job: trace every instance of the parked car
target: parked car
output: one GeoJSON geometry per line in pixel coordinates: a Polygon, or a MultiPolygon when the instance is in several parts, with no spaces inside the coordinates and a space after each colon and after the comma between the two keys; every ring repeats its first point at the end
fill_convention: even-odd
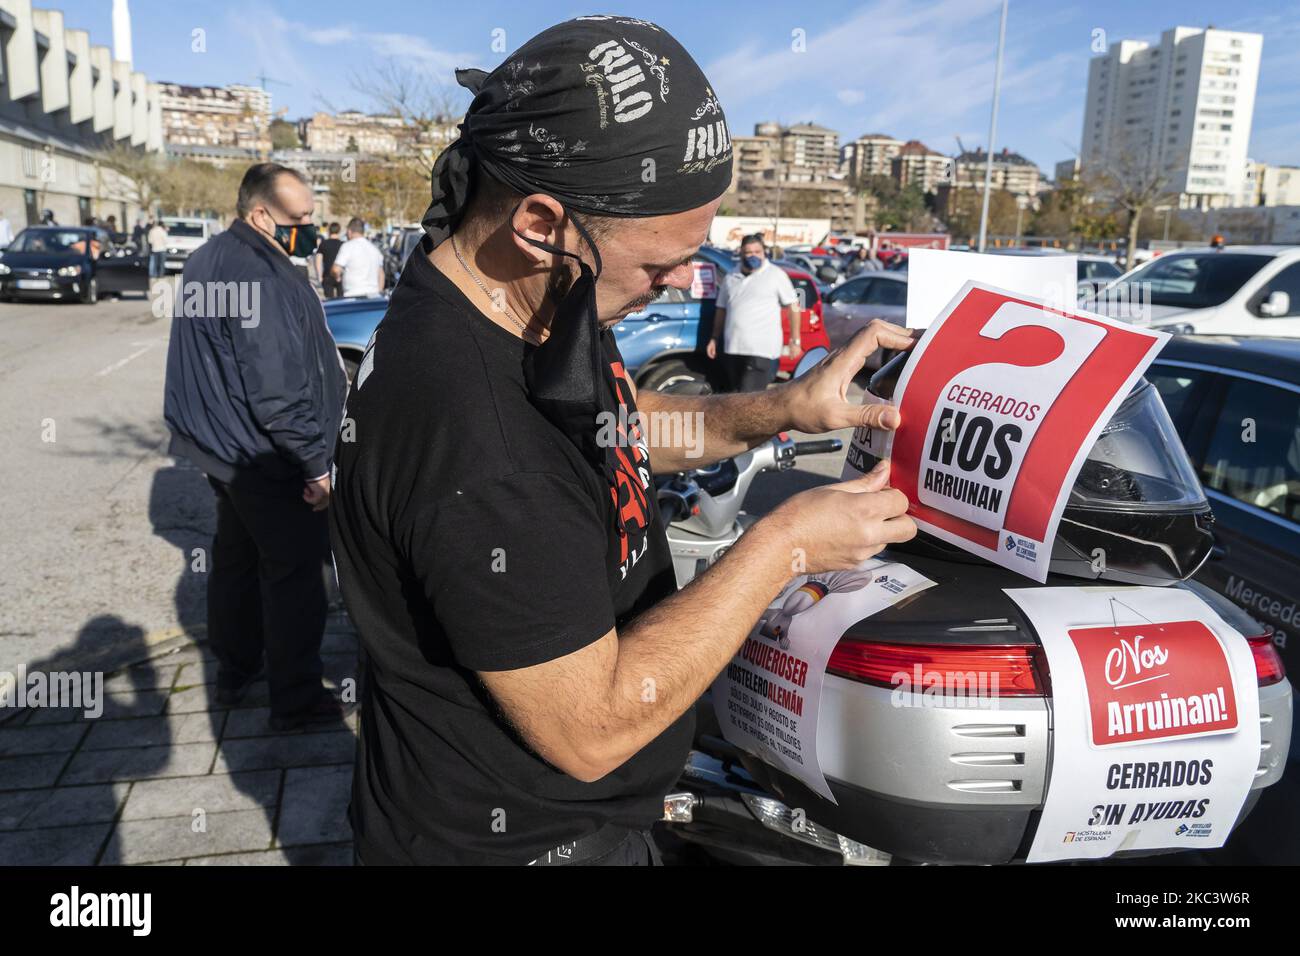
{"type": "Polygon", "coordinates": [[[826,297],[825,318],[826,333],[832,346],[837,347],[844,344],[874,319],[884,319],[899,325],[905,325],[907,293],[907,275],[905,271],[873,271],[860,274],[833,288],[826,297]]]}
{"type": "Polygon", "coordinates": [[[1034,248],[1013,248],[989,250],[992,254],[1018,256],[1076,255],[1077,264],[1077,291],[1080,296],[1093,296],[1122,275],[1122,271],[1113,259],[1101,255],[1084,253],[1077,254],[1054,248],[1032,247],[1034,248]]]}
{"type": "MultiPolygon", "coordinates": [[[[711,390],[713,365],[703,354],[713,327],[714,304],[723,275],[739,266],[735,258],[719,249],[700,250],[695,259],[695,279],[690,290],[667,289],[662,297],[642,311],[628,316],[614,328],[623,360],[640,388],[698,391],[711,390]]],[[[829,347],[824,330],[822,297],[811,274],[779,264],[785,270],[802,301],[800,342],[803,352],[816,347],[829,347]]],[[[778,373],[789,376],[801,356],[781,356],[778,373]]],[[[783,341],[789,342],[790,335],[788,313],[782,310],[783,341]]]]}
{"type": "Polygon", "coordinates": [[[147,258],[132,246],[117,248],[112,246],[107,230],[100,227],[38,226],[24,229],[0,255],[0,300],[23,299],[74,300],[93,304],[102,295],[136,292],[147,294],[149,283],[147,258]]]}
{"type": "Polygon", "coordinates": [[[334,339],[344,365],[349,383],[353,379],[371,336],[387,310],[389,299],[386,294],[330,299],[324,301],[323,305],[328,327],[334,339]]]}
{"type": "Polygon", "coordinates": [[[187,258],[198,248],[209,239],[222,231],[221,223],[213,219],[185,217],[162,217],[160,221],[168,232],[166,266],[168,271],[181,271],[187,258]]]}
{"type": "MultiPolygon", "coordinates": [[[[712,364],[703,353],[712,329],[714,303],[722,273],[737,266],[736,260],[723,251],[710,248],[696,254],[694,282],[689,290],[670,288],[642,311],[629,315],[613,328],[626,368],[639,387],[655,390],[670,389],[700,392],[711,390],[712,364]]],[[[350,376],[356,369],[370,336],[387,309],[387,296],[327,300],[324,304],[327,321],[350,376]]],[[[822,321],[822,300],[812,277],[798,270],[786,270],[803,301],[801,343],[803,350],[829,346],[822,321]]],[[[789,375],[800,356],[782,357],[779,372],[789,375]]],[[[789,341],[788,313],[782,312],[784,341],[789,341]]]]}
{"type": "MultiPolygon", "coordinates": [[[[1272,630],[1272,641],[1291,674],[1300,666],[1300,477],[1300,341],[1290,338],[1209,336],[1174,336],[1145,374],[1158,388],[1213,507],[1215,546],[1195,579],[1234,603],[1272,630]]],[[[1229,843],[1232,863],[1294,863],[1300,844],[1295,809],[1300,798],[1300,752],[1292,746],[1288,775],[1260,799],[1260,806],[1229,843]]]]}
{"type": "Polygon", "coordinates": [[[1123,297],[1132,302],[1146,301],[1145,291],[1149,289],[1152,326],[1179,333],[1282,336],[1300,336],[1300,247],[1258,245],[1176,251],[1164,254],[1132,270],[1106,287],[1102,294],[1123,297]]]}
{"type": "Polygon", "coordinates": [[[401,227],[392,234],[386,245],[382,247],[386,284],[386,288],[393,288],[399,279],[406,260],[424,235],[423,227],[401,227]]]}
{"type": "Polygon", "coordinates": [[[1282,338],[1210,336],[1176,336],[1167,344],[1146,374],[1161,394],[1214,509],[1216,547],[1197,577],[1276,630],[1275,642],[1292,672],[1300,672],[1300,531],[1300,341],[1282,338]]]}

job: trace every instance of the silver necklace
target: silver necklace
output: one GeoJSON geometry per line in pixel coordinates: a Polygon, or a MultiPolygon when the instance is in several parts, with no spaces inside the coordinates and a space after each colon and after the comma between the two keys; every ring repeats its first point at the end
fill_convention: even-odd
{"type": "MultiPolygon", "coordinates": [[[[452,248],[459,262],[475,283],[496,308],[497,302],[485,285],[471,268],[461,254],[453,234],[451,238],[452,248]]],[[[513,313],[505,303],[504,293],[499,307],[519,329],[522,335],[526,337],[530,335],[540,344],[540,336],[519,319],[513,313]]]]}

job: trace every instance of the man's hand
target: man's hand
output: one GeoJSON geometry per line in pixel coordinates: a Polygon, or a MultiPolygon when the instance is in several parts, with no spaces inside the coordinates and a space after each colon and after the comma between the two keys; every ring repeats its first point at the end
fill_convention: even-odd
{"type": "Polygon", "coordinates": [[[711,360],[717,359],[718,349],[717,339],[710,339],[706,347],[706,355],[711,360]]]}
{"type": "Polygon", "coordinates": [[[869,474],[845,482],[817,487],[791,497],[755,526],[774,525],[790,544],[792,565],[798,550],[799,566],[808,573],[852,569],[873,556],[890,544],[909,540],[916,535],[916,526],[906,514],[908,500],[902,492],[888,488],[889,462],[883,459],[869,474]]]}
{"type": "Polygon", "coordinates": [[[902,350],[911,349],[920,330],[907,330],[887,321],[876,319],[863,329],[846,345],[834,350],[806,375],[783,386],[787,420],[790,428],[809,433],[818,434],[848,427],[868,426],[895,429],[900,421],[898,411],[891,406],[880,404],[853,404],[847,399],[848,388],[855,375],[862,369],[867,359],[880,348],[902,350]]]}
{"type": "Polygon", "coordinates": [[[322,511],[328,508],[331,491],[331,484],[329,476],[325,475],[319,479],[305,482],[303,496],[304,501],[311,505],[313,511],[322,511]]]}

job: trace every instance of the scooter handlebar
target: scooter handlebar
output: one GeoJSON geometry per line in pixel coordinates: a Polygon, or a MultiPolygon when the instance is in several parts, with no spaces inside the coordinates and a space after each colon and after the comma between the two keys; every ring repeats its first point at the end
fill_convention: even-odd
{"type": "Polygon", "coordinates": [[[825,439],[812,441],[796,442],[794,447],[796,456],[803,455],[822,454],[836,452],[842,449],[844,443],[839,439],[825,439]]]}

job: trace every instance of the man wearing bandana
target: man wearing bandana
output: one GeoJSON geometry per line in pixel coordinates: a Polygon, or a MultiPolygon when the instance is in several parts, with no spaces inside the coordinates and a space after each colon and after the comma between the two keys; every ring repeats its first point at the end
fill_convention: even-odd
{"type": "Polygon", "coordinates": [[[895,428],[896,410],[846,401],[847,384],[877,347],[907,348],[908,333],[878,322],[804,378],[760,394],[690,397],[637,392],[623,368],[610,328],[672,287],[690,287],[693,260],[732,176],[731,141],[721,106],[703,73],[676,40],[652,22],[594,15],[558,24],[529,41],[490,73],[459,69],[456,79],[475,94],[456,141],[435,164],[424,242],[412,254],[355,378],[337,448],[331,536],[343,593],[367,660],[351,816],[358,863],[643,864],[659,861],[648,832],[691,747],[694,705],[795,571],[845,570],[915,533],[902,494],[887,488],[888,471],[798,494],[755,525],[717,564],[678,593],[651,477],[735,455],[789,428],[815,433],[864,424],[895,428]],[[640,415],[703,415],[703,457],[667,443],[650,446],[640,415]]]}

